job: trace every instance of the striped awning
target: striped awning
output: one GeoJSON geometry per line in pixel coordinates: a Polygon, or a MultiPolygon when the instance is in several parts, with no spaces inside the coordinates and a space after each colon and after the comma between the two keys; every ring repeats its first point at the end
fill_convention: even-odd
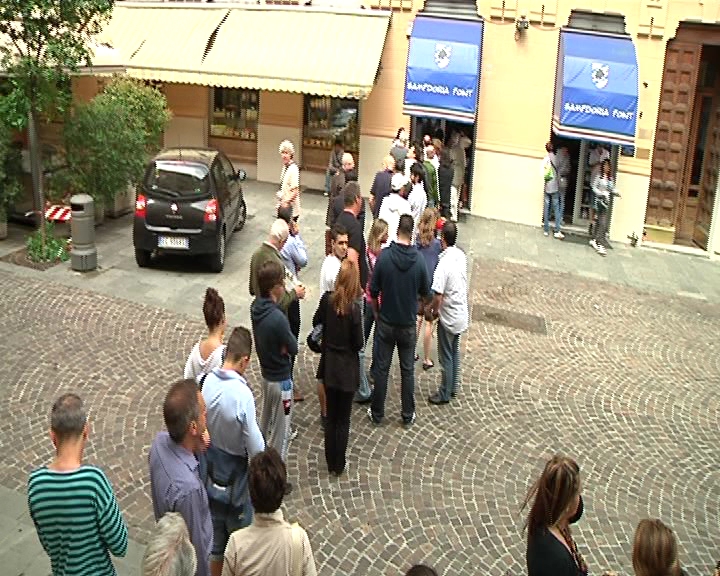
{"type": "Polygon", "coordinates": [[[391,12],[370,10],[329,11],[319,8],[288,6],[229,6],[200,4],[192,7],[132,4],[116,4],[112,19],[100,37],[127,55],[127,75],[137,78],[167,82],[303,93],[340,97],[367,98],[374,85],[391,17],[391,12]]]}

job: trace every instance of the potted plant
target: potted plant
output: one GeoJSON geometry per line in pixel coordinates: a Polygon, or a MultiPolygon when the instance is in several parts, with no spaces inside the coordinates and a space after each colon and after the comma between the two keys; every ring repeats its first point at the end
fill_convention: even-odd
{"type": "Polygon", "coordinates": [[[157,150],[165,127],[170,118],[165,98],[159,91],[134,80],[119,77],[112,80],[103,91],[86,104],[79,104],[65,123],[64,132],[65,154],[69,173],[67,177],[72,190],[89,193],[94,199],[96,219],[107,210],[116,215],[116,198],[124,193],[142,177],[148,157],[157,150]]]}

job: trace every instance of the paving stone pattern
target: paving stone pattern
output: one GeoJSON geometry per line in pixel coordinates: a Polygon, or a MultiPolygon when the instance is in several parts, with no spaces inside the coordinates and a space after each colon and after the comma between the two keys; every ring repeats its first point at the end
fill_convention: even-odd
{"type": "MultiPolygon", "coordinates": [[[[353,412],[348,475],[332,480],[325,470],[313,377],[318,358],[303,347],[296,372],[308,399],[296,407],[294,422],[301,432],[290,448],[289,476],[296,488],[286,503],[286,514],[308,529],[321,574],[400,574],[414,561],[433,563],[442,574],[525,574],[522,498],[547,457],[558,451],[576,456],[583,471],[585,514],[575,533],[594,575],[609,567],[631,575],[631,538],[638,519],[659,516],[673,527],[680,540],[682,560],[691,574],[710,574],[720,539],[720,479],[717,431],[720,409],[717,393],[720,380],[720,305],[668,296],[508,263],[476,260],[472,271],[472,304],[513,317],[523,314],[544,319],[546,333],[476,319],[463,339],[464,367],[460,395],[449,406],[431,407],[423,400],[436,386],[440,368],[417,374],[418,420],[408,431],[400,426],[398,369],[394,367],[385,426],[372,427],[359,407],[353,412]]],[[[0,433],[5,440],[0,486],[23,492],[28,472],[51,457],[46,418],[52,399],[65,390],[78,390],[91,408],[92,431],[86,460],[104,467],[115,489],[135,540],[145,542],[153,525],[146,457],[153,435],[162,428],[161,402],[170,382],[180,376],[187,352],[203,331],[202,323],[172,312],[74,288],[0,271],[0,362],[3,367],[0,433]]],[[[250,382],[259,390],[259,367],[255,360],[250,369],[250,382]]]]}

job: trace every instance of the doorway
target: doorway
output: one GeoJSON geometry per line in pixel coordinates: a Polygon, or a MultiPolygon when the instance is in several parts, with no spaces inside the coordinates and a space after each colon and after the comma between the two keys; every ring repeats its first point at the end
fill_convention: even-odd
{"type": "Polygon", "coordinates": [[[465,164],[464,183],[460,195],[460,209],[469,210],[471,206],[472,194],[472,184],[474,157],[476,124],[469,124],[438,118],[412,116],[410,136],[412,142],[421,141],[424,135],[430,135],[433,139],[437,138],[441,140],[444,146],[449,146],[454,133],[458,133],[467,145],[464,149],[465,164]]]}
{"type": "Polygon", "coordinates": [[[666,49],[660,107],[656,129],[651,180],[646,213],[646,224],[672,229],[674,243],[708,250],[709,233],[713,217],[720,162],[720,26],[680,23],[675,38],[669,41],[666,49]]]}

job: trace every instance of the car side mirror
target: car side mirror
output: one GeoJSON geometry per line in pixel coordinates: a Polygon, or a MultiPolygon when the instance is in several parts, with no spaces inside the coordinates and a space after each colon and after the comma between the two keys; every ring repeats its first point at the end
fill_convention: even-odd
{"type": "Polygon", "coordinates": [[[246,180],[247,176],[247,174],[243,169],[239,169],[237,173],[237,176],[240,182],[246,180]]]}

